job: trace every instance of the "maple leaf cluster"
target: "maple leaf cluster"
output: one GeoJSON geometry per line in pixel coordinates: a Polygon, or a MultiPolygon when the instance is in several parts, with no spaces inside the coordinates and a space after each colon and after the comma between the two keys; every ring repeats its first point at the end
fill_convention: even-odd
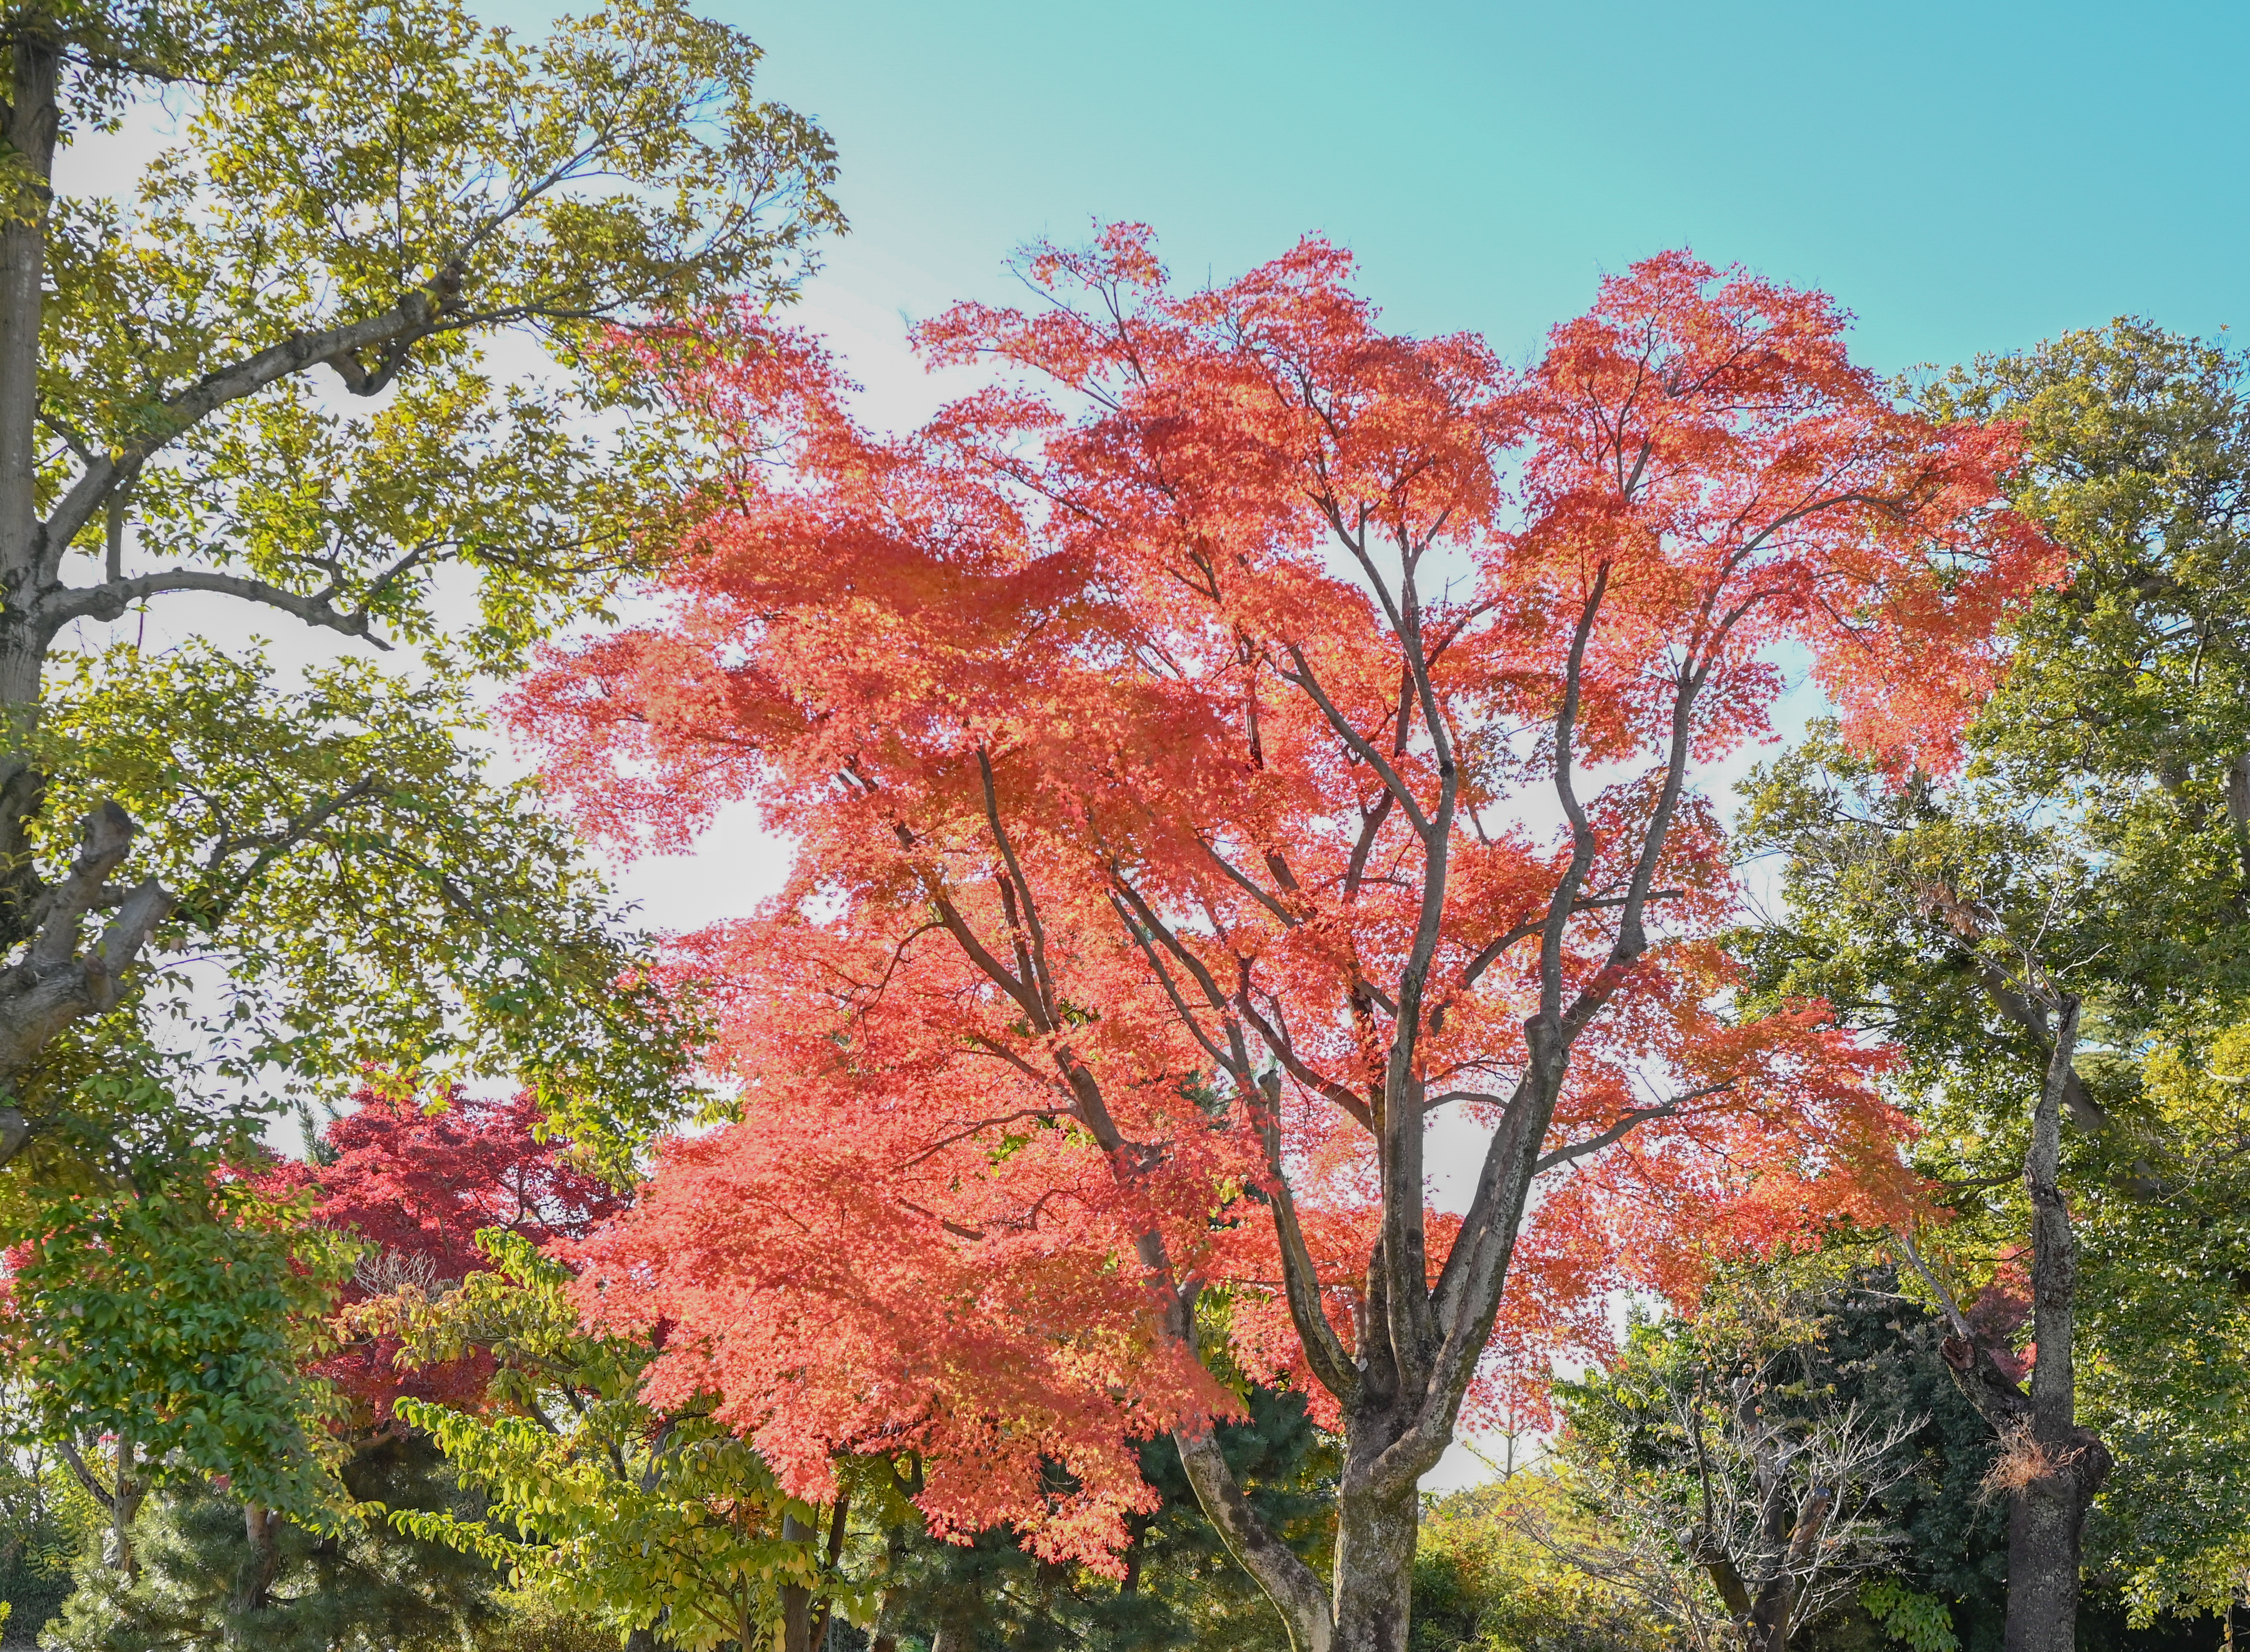
{"type": "Polygon", "coordinates": [[[1899,770],[1953,764],[1961,722],[2001,669],[1996,626],[2060,566],[2056,549],[2002,507],[2014,431],[1920,419],[1849,358],[1830,301],[1674,252],[1619,274],[1521,371],[1472,336],[1405,337],[1352,289],[1349,256],[1318,239],[1211,291],[1174,291],[1144,230],[1029,259],[1035,308],[958,307],[920,330],[930,363],[984,363],[993,382],[902,436],[861,428],[841,370],[811,337],[738,315],[635,347],[720,436],[726,461],[670,560],[662,618],[550,657],[513,708],[583,821],[625,844],[676,850],[735,798],[799,846],[788,886],[756,914],[680,939],[673,967],[709,988],[714,1068],[740,1086],[739,1123],[667,1147],[638,1204],[579,1248],[582,1306],[611,1326],[667,1327],[652,1403],[708,1394],[798,1495],[823,1496],[835,1453],[918,1452],[933,1525],[959,1534],[1009,1521],[1043,1553],[1101,1562],[1149,1500],[1129,1442],[1232,1409],[1196,1349],[1222,1337],[1242,1369],[1302,1388],[1330,1422],[1349,1375],[1313,1358],[1329,1336],[1363,1363],[1383,1319],[1377,1243],[1420,1250],[1439,1308],[1506,1273],[1498,1309],[1445,1334],[1494,1343],[1469,1408],[1521,1407],[1556,1347],[1598,1342],[1603,1293],[1624,1282],[1684,1294],[1723,1255],[1896,1213],[1913,1193],[1874,1081],[1886,1061],[1812,1002],[1745,1016],[1720,938],[1741,909],[1725,835],[1694,773],[1766,734],[1787,657],[1808,658],[1856,742],[1899,770]],[[1427,1207],[1415,1119],[1454,1109],[1496,1131],[1532,1129],[1533,1219],[1522,1236],[1427,1207]],[[1568,1073],[1538,1123],[1529,1098],[1561,1049],[1568,1073]]]}
{"type": "Polygon", "coordinates": [[[627,1198],[569,1159],[565,1144],[538,1139],[541,1109],[529,1092],[502,1099],[477,1099],[456,1092],[434,1110],[376,1087],[355,1092],[354,1110],[330,1122],[321,1132],[321,1162],[281,1161],[261,1172],[257,1180],[270,1194],[307,1196],[309,1220],[361,1239],[367,1249],[340,1293],[341,1346],[311,1368],[311,1375],[331,1381],[352,1406],[355,1424],[386,1427],[398,1399],[411,1397],[472,1410],[481,1402],[493,1366],[486,1355],[402,1367],[400,1339],[357,1324],[350,1310],[402,1289],[433,1296],[493,1265],[474,1242],[480,1230],[500,1228],[542,1247],[576,1240],[626,1208],[627,1198]]]}

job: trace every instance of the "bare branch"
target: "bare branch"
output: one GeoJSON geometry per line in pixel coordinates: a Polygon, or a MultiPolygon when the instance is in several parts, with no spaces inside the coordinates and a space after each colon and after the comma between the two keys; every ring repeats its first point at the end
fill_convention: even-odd
{"type": "Polygon", "coordinates": [[[197,570],[177,570],[112,580],[98,586],[59,590],[39,600],[36,612],[42,625],[57,627],[82,617],[112,621],[122,616],[132,603],[155,595],[185,591],[203,591],[225,595],[283,611],[313,626],[363,639],[377,649],[388,651],[392,645],[373,632],[371,618],[363,607],[347,613],[333,607],[335,586],[308,595],[249,577],[197,570]]]}
{"type": "Polygon", "coordinates": [[[1611,568],[1606,562],[1600,564],[1574,632],[1567,662],[1563,702],[1556,715],[1553,772],[1556,794],[1573,835],[1572,859],[1551,900],[1543,924],[1541,958],[1541,1020],[1551,1025],[1560,1020],[1563,935],[1596,848],[1596,840],[1573,781],[1575,725],[1578,713],[1584,657],[1608,581],[1611,568]]]}
{"type": "Polygon", "coordinates": [[[59,1451],[74,1477],[100,1507],[115,1512],[115,1496],[110,1489],[104,1487],[86,1462],[73,1442],[67,1438],[59,1438],[55,1442],[59,1451]]]}
{"type": "Polygon", "coordinates": [[[1534,1163],[1535,1176],[1588,1156],[1618,1142],[1642,1123],[1674,1116],[1689,1102],[1731,1091],[1736,1086],[1732,1081],[1690,1091],[1658,1105],[1629,1110],[1607,1128],[1591,1137],[1546,1152],[1534,1163]]]}

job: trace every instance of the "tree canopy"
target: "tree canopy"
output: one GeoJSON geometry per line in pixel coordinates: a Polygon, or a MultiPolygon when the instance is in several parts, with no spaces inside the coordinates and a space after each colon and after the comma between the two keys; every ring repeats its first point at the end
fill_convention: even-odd
{"type": "Polygon", "coordinates": [[[2060,572],[2059,553],[2000,496],[2019,448],[2009,429],[1926,419],[1850,362],[1827,301],[1672,254],[1633,266],[1519,376],[1470,336],[1418,340],[1384,330],[1338,251],[1316,240],[1211,291],[1174,291],[1144,231],[1116,227],[1086,251],[1038,248],[1022,266],[1037,308],[956,308],[920,334],[934,363],[990,362],[998,382],[896,438],[858,427],[836,369],[811,341],[749,320],[655,346],[733,446],[662,580],[666,617],[586,645],[533,677],[515,711],[588,823],[631,841],[675,847],[735,796],[801,845],[790,886],[758,916],[693,937],[678,966],[712,982],[717,1066],[741,1083],[739,1123],[671,1147],[639,1204],[590,1251],[578,1300],[611,1327],[677,1326],[650,1377],[666,1404],[706,1391],[800,1496],[826,1496],[835,1454],[912,1445],[930,1462],[920,1506],[941,1531],[1014,1523],[1041,1552],[1101,1560],[1147,1498],[1129,1441],[1170,1429],[1206,1509],[1308,1646],[1391,1646],[1404,1631],[1416,1483],[1449,1441],[1493,1339],[1565,1336],[1610,1280],[1684,1287],[1715,1250],[1897,1210],[1904,1196],[1870,1052],[1811,999],[1736,1016],[1719,936],[1736,909],[1723,832],[1692,785],[1699,768],[1758,732],[1781,680],[1765,651],[1798,643],[1881,763],[1943,764],[2001,661],[1993,628],[2060,572]],[[1319,1579],[1255,1521],[1208,1446],[1208,1419],[1232,1411],[1198,1355],[1222,1347],[1248,1372],[1288,1378],[1347,1438],[1334,1579],[1319,1579]],[[1434,1112],[1453,1106],[1493,1131],[1466,1218],[1432,1215],[1423,1137],[1434,1112]],[[1540,1222],[1517,1243],[1532,1182],[1545,1173],[1540,1222]]]}

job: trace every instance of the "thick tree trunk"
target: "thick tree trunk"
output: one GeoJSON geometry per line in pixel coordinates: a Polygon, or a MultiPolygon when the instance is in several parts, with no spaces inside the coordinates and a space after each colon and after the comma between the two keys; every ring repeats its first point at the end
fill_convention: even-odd
{"type": "Polygon", "coordinates": [[[55,582],[54,548],[38,515],[37,467],[41,438],[38,392],[45,252],[53,161],[59,139],[62,41],[40,16],[18,14],[7,38],[7,103],[0,114],[0,138],[10,156],[0,213],[0,956],[24,950],[22,960],[0,978],[0,1166],[13,1159],[31,1138],[31,1124],[8,1093],[47,1043],[69,1022],[113,1008],[122,992],[120,977],[171,903],[153,884],[136,892],[100,948],[81,955],[79,928],[91,911],[111,898],[103,882],[116,868],[135,828],[113,803],[86,821],[83,890],[44,888],[29,854],[28,828],[45,800],[45,778],[33,760],[45,660],[55,626],[43,609],[43,593],[55,582]]]}
{"type": "MultiPolygon", "coordinates": [[[[60,125],[58,100],[62,56],[60,42],[36,19],[18,16],[10,38],[10,79],[3,137],[10,154],[8,183],[15,194],[0,222],[0,595],[11,619],[31,595],[43,547],[34,484],[38,443],[38,390],[46,225],[52,164],[60,125]]],[[[0,702],[22,703],[27,686],[36,695],[36,677],[26,682],[20,650],[10,635],[0,636],[0,702]]]]}
{"type": "Polygon", "coordinates": [[[2036,1349],[2028,1414],[2005,1443],[2012,1462],[2005,1652],[2042,1652],[2074,1646],[2081,1541],[2086,1514],[2109,1468],[2109,1455],[2097,1437],[2075,1423],[2074,1356],[2075,1250],[2067,1210],[2058,1186],[2062,1093],[2074,1058],[2081,1008],[2074,999],[2060,1002],[2046,1080],[2035,1113],[2024,1177],[2032,1207],[2033,1325],[2036,1349]]]}
{"type": "Polygon", "coordinates": [[[28,760],[28,740],[34,730],[46,640],[28,611],[38,585],[44,538],[37,515],[38,385],[50,177],[59,129],[59,47],[32,22],[19,23],[9,45],[9,86],[3,137],[18,193],[0,221],[0,948],[11,949],[28,937],[38,887],[27,854],[26,824],[40,803],[45,782],[28,760]]]}
{"type": "MultiPolygon", "coordinates": [[[[1477,1358],[1487,1342],[1564,1068],[1555,1042],[1536,1028],[1533,1046],[1549,1054],[1526,1079],[1518,1103],[1492,1144],[1468,1220],[1437,1291],[1418,1294],[1423,1309],[1450,1308],[1453,1321],[1432,1344],[1416,1345],[1413,1322],[1389,1313],[1389,1279],[1399,1272],[1379,1250],[1370,1261],[1358,1342],[1363,1351],[1346,1372],[1344,1468],[1337,1496],[1338,1535],[1332,1571],[1327,1584],[1260,1522],[1238,1488],[1212,1435],[1175,1434],[1191,1487],[1238,1562],[1260,1584],[1288,1628],[1294,1652],[1405,1652],[1411,1626],[1411,1572],[1418,1534],[1419,1483],[1449,1445],[1477,1358]],[[1446,1283],[1461,1261],[1483,1269],[1474,1305],[1446,1283]]],[[[1182,1316],[1171,1329],[1193,1348],[1192,1335],[1182,1316]]],[[[1314,1327],[1308,1316],[1300,1316],[1301,1336],[1314,1327]]]]}
{"type": "MultiPolygon", "coordinates": [[[[24,791],[22,740],[38,702],[46,639],[30,610],[38,591],[45,538],[37,515],[36,469],[39,443],[38,384],[46,231],[52,164],[59,128],[58,97],[62,56],[59,43],[34,19],[21,19],[10,38],[10,78],[3,135],[10,163],[6,184],[15,188],[0,223],[0,803],[24,791]]],[[[11,847],[0,832],[0,852],[11,847]]]]}
{"type": "MultiPolygon", "coordinates": [[[[1405,1652],[1411,1621],[1411,1583],[1418,1531],[1418,1487],[1411,1481],[1401,1489],[1362,1484],[1339,1501],[1332,1604],[1334,1652],[1405,1652]]],[[[1348,1431],[1345,1476],[1347,1485],[1354,1481],[1355,1457],[1371,1455],[1370,1448],[1391,1430],[1364,1427],[1348,1431]]]]}

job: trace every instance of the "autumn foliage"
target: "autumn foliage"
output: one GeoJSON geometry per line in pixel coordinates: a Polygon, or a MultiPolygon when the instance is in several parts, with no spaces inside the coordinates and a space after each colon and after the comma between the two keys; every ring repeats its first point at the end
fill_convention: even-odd
{"type": "Polygon", "coordinates": [[[1232,1407],[1214,1363],[1301,1386],[1331,1420],[1371,1414],[1385,1370],[1429,1395],[1383,1414],[1411,1459],[1560,1343],[1598,1337],[1600,1293],[1625,1281],[1683,1292],[1719,1255],[1893,1212],[1908,1195],[1872,1077],[1883,1061],[1810,1003],[1743,1018],[1717,937],[1741,910],[1724,833],[1694,775],[1764,734],[1787,660],[1806,659],[1858,742],[1900,768],[1953,763],[1955,731],[1998,668],[1993,627],[2058,566],[2053,549],[1997,503],[2016,448],[2007,428],[1926,424],[1846,356],[1843,317],[1828,301],[1673,253],[1633,266],[1519,372],[1469,335],[1421,340],[1384,330],[1340,250],[1317,240],[1211,291],[1173,290],[1142,231],[1029,259],[1033,308],[956,308],[921,331],[930,363],[988,366],[991,384],[898,437],[861,429],[838,368],[810,338],[740,317],[645,349],[668,383],[722,433],[728,461],[671,562],[663,618],[552,659],[514,707],[582,819],[621,842],[675,849],[736,798],[800,846],[789,886],[759,913],[681,938],[676,965],[711,985],[714,1068],[740,1085],[740,1122],[668,1147],[640,1202],[583,1249],[584,1306],[608,1323],[665,1328],[653,1404],[708,1392],[795,1490],[818,1496],[836,1452],[919,1452],[940,1531],[1014,1523],[1042,1552],[1100,1560],[1148,1497],[1128,1442],[1232,1407]],[[1422,1123],[1460,1113],[1498,1133],[1465,1226],[1425,1197],[1422,1123]]]}
{"type": "MultiPolygon", "coordinates": [[[[311,1220],[355,1236],[366,1246],[341,1305],[347,1310],[401,1289],[435,1293],[493,1265],[473,1242],[478,1231],[496,1227],[542,1245],[577,1239],[626,1206],[623,1195],[570,1161],[562,1144],[536,1139],[541,1111],[533,1095],[482,1101],[457,1094],[438,1111],[370,1086],[354,1096],[355,1108],[323,1129],[320,1162],[282,1161],[260,1179],[270,1192],[306,1193],[311,1220]]],[[[334,1382],[363,1422],[385,1425],[397,1400],[407,1395],[471,1408],[480,1400],[490,1365],[480,1358],[402,1369],[397,1337],[371,1332],[345,1314],[345,1341],[311,1373],[334,1382]]]]}

